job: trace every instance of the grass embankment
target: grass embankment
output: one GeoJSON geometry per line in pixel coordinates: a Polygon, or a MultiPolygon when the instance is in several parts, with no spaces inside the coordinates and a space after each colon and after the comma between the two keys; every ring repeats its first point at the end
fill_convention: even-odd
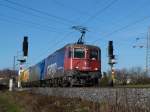
{"type": "Polygon", "coordinates": [[[0,112],[144,112],[149,112],[148,110],[144,110],[146,111],[140,109],[135,106],[131,108],[130,108],[127,106],[122,106],[118,104],[116,105],[112,105],[108,103],[110,102],[100,103],[96,103],[79,99],[80,98],[72,98],[74,99],[69,98],[55,97],[49,96],[45,96],[32,94],[28,92],[0,92],[0,112]]]}
{"type": "Polygon", "coordinates": [[[71,99],[71,98],[54,97],[50,96],[34,95],[30,93],[26,92],[0,92],[0,112],[110,112],[110,111],[112,108],[105,104],[101,104],[102,106],[98,103],[91,102],[82,100],[78,98],[71,99]]]}
{"type": "Polygon", "coordinates": [[[0,92],[0,112],[23,112],[23,108],[17,104],[13,97],[9,94],[11,93],[5,92],[0,92]]]}
{"type": "Polygon", "coordinates": [[[0,112],[99,112],[97,111],[96,110],[98,105],[96,105],[96,103],[86,101],[80,100],[82,99],[76,98],[72,99],[70,98],[54,97],[50,96],[34,95],[30,93],[24,92],[0,92],[0,112]]]}

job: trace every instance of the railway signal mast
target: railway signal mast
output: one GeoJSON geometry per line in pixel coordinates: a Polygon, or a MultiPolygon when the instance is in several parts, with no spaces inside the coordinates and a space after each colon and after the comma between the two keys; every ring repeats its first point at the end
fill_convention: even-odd
{"type": "Polygon", "coordinates": [[[20,88],[21,87],[20,76],[23,70],[23,66],[27,59],[28,53],[28,38],[29,37],[25,36],[23,41],[22,48],[23,54],[23,58],[21,59],[16,60],[19,61],[19,66],[18,79],[18,88],[20,88]]]}
{"type": "Polygon", "coordinates": [[[77,44],[84,44],[84,39],[86,32],[87,31],[88,31],[86,27],[78,26],[73,26],[72,29],[74,29],[80,32],[81,34],[80,38],[78,40],[77,44]]]}
{"type": "Polygon", "coordinates": [[[113,41],[109,41],[108,46],[108,57],[109,59],[108,64],[110,65],[111,69],[111,80],[110,85],[113,86],[114,86],[115,75],[114,64],[116,64],[115,56],[113,52],[114,48],[113,50],[113,41]]]}

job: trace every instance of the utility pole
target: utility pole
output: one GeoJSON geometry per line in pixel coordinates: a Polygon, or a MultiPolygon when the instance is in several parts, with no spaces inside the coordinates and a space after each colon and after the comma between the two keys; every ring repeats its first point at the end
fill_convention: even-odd
{"type": "MultiPolygon", "coordinates": [[[[149,28],[146,36],[146,38],[144,38],[144,39],[146,39],[146,42],[144,43],[144,45],[134,45],[133,48],[145,48],[145,54],[147,55],[145,56],[145,71],[147,76],[150,76],[150,28],[149,28]]],[[[140,40],[141,38],[136,38],[136,40],[140,40]]],[[[143,38],[142,39],[143,39],[143,38]]]]}
{"type": "Polygon", "coordinates": [[[147,37],[146,42],[147,40],[146,45],[146,73],[149,77],[150,73],[150,27],[148,30],[147,37]]]}
{"type": "Polygon", "coordinates": [[[14,56],[13,61],[13,69],[15,72],[16,60],[16,56],[14,56]]]}

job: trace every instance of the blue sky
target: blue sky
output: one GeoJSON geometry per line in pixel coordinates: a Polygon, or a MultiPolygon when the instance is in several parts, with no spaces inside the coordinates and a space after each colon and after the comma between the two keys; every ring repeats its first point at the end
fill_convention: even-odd
{"type": "Polygon", "coordinates": [[[133,45],[138,45],[145,44],[146,40],[142,39],[136,42],[136,37],[146,38],[146,34],[150,25],[150,0],[37,0],[0,0],[0,53],[1,51],[0,60],[0,69],[7,68],[11,68],[13,64],[13,56],[20,54],[21,49],[22,45],[23,36],[29,36],[29,51],[28,66],[36,63],[46,57],[53,52],[68,43],[72,43],[77,41],[80,34],[76,31],[72,30],[71,27],[75,25],[80,25],[88,27],[89,33],[88,31],[85,39],[88,44],[92,44],[96,45],[100,47],[102,51],[102,71],[109,69],[108,62],[107,52],[107,48],[108,40],[114,40],[114,47],[117,61],[116,68],[128,68],[138,66],[145,67],[145,48],[142,49],[138,48],[132,48],[133,45]],[[41,14],[36,10],[41,11],[41,14]]]}

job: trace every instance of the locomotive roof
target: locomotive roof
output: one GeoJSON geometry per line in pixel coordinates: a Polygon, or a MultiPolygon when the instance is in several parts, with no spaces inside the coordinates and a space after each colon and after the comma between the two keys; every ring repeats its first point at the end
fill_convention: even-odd
{"type": "Polygon", "coordinates": [[[70,46],[74,47],[72,46],[84,47],[84,46],[94,48],[92,47],[100,49],[98,46],[86,44],[78,44],[74,43],[72,44],[68,44],[64,47],[72,47],[70,46]]]}

